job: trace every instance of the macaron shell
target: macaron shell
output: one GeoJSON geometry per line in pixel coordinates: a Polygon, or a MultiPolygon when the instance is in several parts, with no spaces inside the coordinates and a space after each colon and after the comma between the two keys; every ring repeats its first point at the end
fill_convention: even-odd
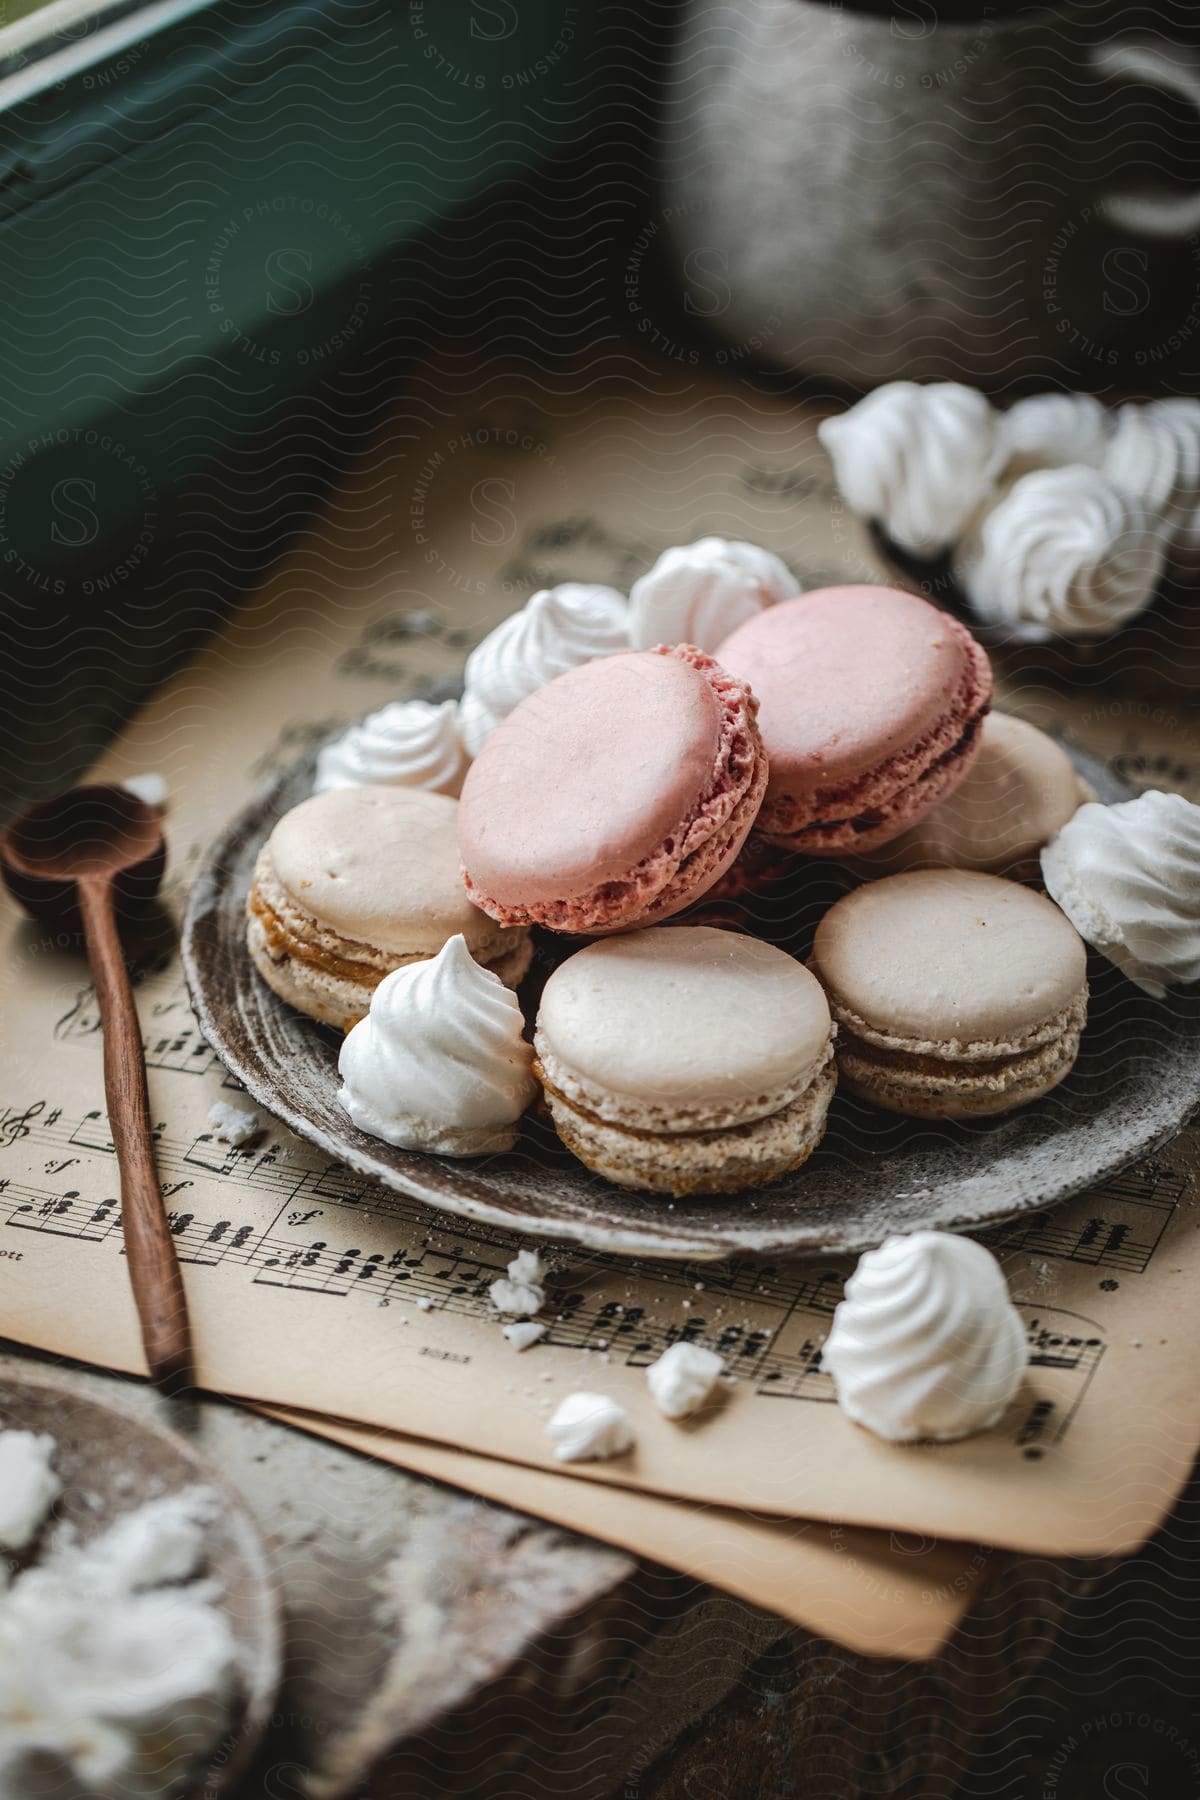
{"type": "Polygon", "coordinates": [[[462,860],[478,890],[506,907],[536,904],[551,896],[569,900],[626,877],[677,831],[712,780],[720,743],[721,715],[709,681],[687,662],[649,652],[629,652],[589,663],[560,677],[530,696],[491,734],[464,781],[458,829],[462,860]]]}
{"type": "Polygon", "coordinates": [[[802,965],[769,943],[715,928],[679,925],[632,932],[591,945],[563,963],[545,985],[538,1020],[538,1042],[585,1083],[601,1092],[632,1096],[649,1106],[725,1107],[727,1116],[753,1118],[800,1075],[808,1077],[829,1046],[829,1007],[820,985],[802,965]]]}
{"type": "Polygon", "coordinates": [[[731,634],[717,649],[717,661],[750,684],[760,703],[759,721],[771,766],[768,799],[780,792],[797,801],[858,777],[928,736],[945,716],[968,671],[969,635],[955,622],[918,597],[883,587],[847,586],[809,592],[764,611],[731,634]]]}
{"type": "Polygon", "coordinates": [[[470,902],[462,885],[457,838],[458,804],[452,798],[416,789],[367,787],[316,794],[283,816],[268,841],[275,877],[294,903],[341,936],[399,956],[438,952],[449,937],[461,932],[470,947],[495,937],[495,925],[470,902]]]}
{"type": "Polygon", "coordinates": [[[953,867],[999,873],[1036,872],[1036,855],[1087,798],[1068,756],[1050,737],[1025,720],[993,712],[982,723],[978,756],[958,788],[923,820],[863,860],[876,877],[923,867],[953,867]]]}
{"type": "Polygon", "coordinates": [[[1081,939],[1064,915],[1043,895],[1012,882],[976,872],[940,869],[902,874],[862,886],[835,904],[816,929],[811,965],[828,990],[836,1017],[842,1011],[873,1029],[881,1041],[902,1043],[914,1051],[983,1045],[996,1054],[1025,1047],[1047,1023],[1073,1005],[1085,989],[1086,953],[1081,939]]]}

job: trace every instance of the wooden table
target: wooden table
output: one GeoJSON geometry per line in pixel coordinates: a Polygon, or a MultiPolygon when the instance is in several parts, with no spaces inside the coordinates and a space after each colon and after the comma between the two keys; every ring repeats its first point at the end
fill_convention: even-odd
{"type": "MultiPolygon", "coordinates": [[[[1142,1555],[1118,1566],[1006,1557],[946,1652],[928,1665],[865,1660],[691,1580],[327,1443],[213,1398],[175,1412],[142,1383],[78,1369],[81,1387],[181,1425],[245,1495],[276,1558],[286,1610],[286,1673],[272,1728],[245,1795],[386,1796],[391,1800],[572,1796],[574,1800],[738,1800],[748,1795],[849,1800],[851,1796],[1017,1800],[1100,1795],[1111,1744],[1161,1784],[1127,1790],[1157,1800],[1186,1800],[1189,1788],[1166,1785],[1189,1766],[1176,1740],[1187,1740],[1198,1592],[1193,1554],[1199,1495],[1190,1490],[1168,1526],[1142,1555]],[[1077,1742],[1057,1791],[1046,1774],[1072,1736],[1077,1742]],[[363,1729],[364,1712],[386,1697],[387,1732],[363,1729]],[[1094,1726],[1117,1707],[1135,1718],[1124,1734],[1094,1726]]],[[[4,1359],[13,1372],[45,1360],[14,1352],[4,1359]]]]}

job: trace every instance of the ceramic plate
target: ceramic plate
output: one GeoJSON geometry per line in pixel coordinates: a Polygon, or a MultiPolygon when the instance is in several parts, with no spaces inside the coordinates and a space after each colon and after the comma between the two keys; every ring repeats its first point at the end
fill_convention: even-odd
{"type": "MultiPolygon", "coordinates": [[[[1099,959],[1094,959],[1091,1016],[1076,1069],[1054,1093],[1024,1110],[987,1122],[935,1123],[902,1120],[842,1095],[835,1099],[824,1144],[802,1169],[774,1186],[742,1195],[675,1200],[627,1192],[588,1172],[561,1147],[547,1121],[531,1115],[513,1154],[461,1161],[405,1152],[360,1133],[336,1101],[339,1035],[286,1007],[259,979],[244,944],[244,908],[256,854],[279,816],[310,793],[314,759],[310,756],[277,780],[232,822],[211,851],[193,889],[184,925],[183,964],[203,1031],[225,1064],[259,1103],[303,1137],[352,1169],[447,1211],[528,1233],[628,1254],[717,1259],[758,1253],[845,1253],[873,1246],[891,1231],[976,1228],[1050,1205],[1111,1176],[1174,1135],[1200,1103],[1200,1006],[1189,1000],[1152,1001],[1099,959]]],[[[801,955],[817,919],[836,893],[837,873],[821,871],[772,918],[769,899],[759,923],[801,955]]],[[[1076,755],[1081,772],[1105,801],[1129,797],[1101,765],[1076,755]]],[[[524,996],[527,1014],[563,940],[543,940],[524,996]]]]}
{"type": "Polygon", "coordinates": [[[68,1374],[17,1372],[10,1363],[0,1370],[0,1428],[47,1432],[57,1441],[53,1466],[64,1487],[52,1510],[55,1518],[71,1525],[83,1543],[145,1500],[199,1485],[216,1490],[222,1501],[217,1515],[206,1529],[205,1574],[217,1581],[238,1652],[238,1690],[230,1723],[214,1753],[200,1759],[185,1794],[212,1800],[233,1790],[251,1762],[272,1712],[281,1674],[281,1615],[278,1591],[262,1540],[245,1504],[220,1473],[175,1432],[130,1411],[83,1393],[68,1374]]]}

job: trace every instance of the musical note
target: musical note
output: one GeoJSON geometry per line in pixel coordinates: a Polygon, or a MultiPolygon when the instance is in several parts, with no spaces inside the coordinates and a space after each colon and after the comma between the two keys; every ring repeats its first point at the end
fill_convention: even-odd
{"type": "MultiPolygon", "coordinates": [[[[496,1321],[487,1291],[512,1256],[510,1242],[476,1222],[455,1220],[431,1234],[429,1213],[416,1199],[379,1187],[304,1146],[278,1139],[238,1150],[202,1132],[185,1144],[158,1127],[157,1153],[169,1220],[181,1261],[198,1271],[240,1270],[252,1287],[301,1292],[355,1304],[360,1299],[496,1321]]],[[[832,1405],[833,1384],[821,1367],[821,1350],[847,1271],[839,1264],[810,1268],[736,1260],[723,1266],[675,1264],[675,1280],[665,1284],[662,1269],[596,1253],[578,1253],[569,1269],[546,1278],[545,1343],[642,1369],[676,1341],[695,1341],[718,1351],[729,1370],[763,1398],[832,1405]],[[614,1297],[639,1275],[662,1297],[661,1311],[614,1297]]],[[[112,1143],[104,1112],[96,1107],[71,1120],[37,1100],[0,1112],[0,1145],[33,1141],[50,1167],[79,1164],[77,1184],[65,1190],[0,1180],[0,1228],[72,1238],[81,1244],[122,1246],[118,1200],[85,1201],[89,1159],[111,1172],[112,1143]]],[[[1101,1190],[1096,1210],[1070,1228],[1039,1216],[993,1232],[997,1247],[1062,1255],[1100,1265],[1144,1266],[1160,1233],[1145,1222],[1150,1213],[1168,1219],[1183,1189],[1172,1167],[1148,1164],[1101,1190]]],[[[1023,1455],[1042,1455],[1068,1428],[1106,1350],[1102,1326],[1044,1305],[1027,1309],[1031,1366],[1054,1392],[1042,1393],[1012,1441],[1023,1455]]]]}
{"type": "Polygon", "coordinates": [[[1058,1215],[1036,1215],[1008,1222],[981,1234],[984,1242],[999,1255],[1020,1251],[1033,1255],[1137,1274],[1145,1272],[1186,1189],[1184,1174],[1161,1160],[1149,1159],[1107,1182],[1092,1197],[1103,1205],[1078,1227],[1061,1223],[1058,1215]]]}
{"type": "MultiPolygon", "coordinates": [[[[223,1067],[200,1031],[193,1014],[185,986],[178,971],[166,971],[174,978],[162,993],[156,989],[164,971],[154,968],[133,971],[135,983],[147,990],[146,1008],[156,1025],[141,1035],[148,1068],[206,1076],[223,1067]],[[176,1028],[164,1031],[159,1021],[175,1014],[180,1022],[176,1028]]],[[[80,987],[70,1008],[57,1019],[52,1030],[57,1041],[69,1044],[89,1044],[101,1030],[93,986],[80,987]]]]}
{"type": "Polygon", "coordinates": [[[6,1108],[0,1120],[0,1147],[9,1147],[30,1136],[34,1124],[40,1120],[50,1128],[59,1120],[60,1114],[56,1109],[47,1113],[45,1100],[39,1100],[22,1109],[6,1108]]]}

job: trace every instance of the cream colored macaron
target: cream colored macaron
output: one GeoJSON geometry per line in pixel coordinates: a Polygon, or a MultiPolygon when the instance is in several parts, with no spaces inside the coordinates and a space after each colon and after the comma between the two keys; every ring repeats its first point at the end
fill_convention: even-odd
{"type": "Polygon", "coordinates": [[[248,900],[248,945],[256,967],[275,993],[305,1013],[346,1030],[367,1014],[375,986],[392,970],[436,955],[450,938],[461,933],[474,959],[515,987],[527,969],[532,951],[526,929],[498,926],[469,901],[462,881],[457,848],[457,801],[423,790],[368,786],[329,791],[309,798],[281,818],[259,855],[248,900]]]}
{"type": "Polygon", "coordinates": [[[953,867],[1005,875],[1014,879],[1038,879],[1038,852],[1091,796],[1061,746],[1036,727],[1010,715],[991,713],[983,723],[978,758],[960,786],[928,816],[871,854],[852,859],[854,868],[872,878],[919,868],[953,867]]]}
{"type": "Polygon", "coordinates": [[[664,926],[623,934],[591,945],[562,963],[545,985],[535,1035],[536,1069],[559,1137],[588,1167],[623,1187],[676,1195],[733,1191],[767,1184],[803,1163],[820,1141],[835,1081],[829,1008],[819,985],[802,965],[775,947],[737,933],[706,927],[664,926]]]}
{"type": "Polygon", "coordinates": [[[1068,1074],[1077,1056],[1088,1001],[1085,946],[1069,920],[1047,897],[1017,883],[975,872],[938,869],[906,873],[863,885],[836,903],[818,925],[810,965],[825,987],[838,1028],[837,1053],[841,1083],[850,1091],[894,1112],[925,1117],[969,1117],[1003,1112],[1043,1096],[1068,1074]]]}

